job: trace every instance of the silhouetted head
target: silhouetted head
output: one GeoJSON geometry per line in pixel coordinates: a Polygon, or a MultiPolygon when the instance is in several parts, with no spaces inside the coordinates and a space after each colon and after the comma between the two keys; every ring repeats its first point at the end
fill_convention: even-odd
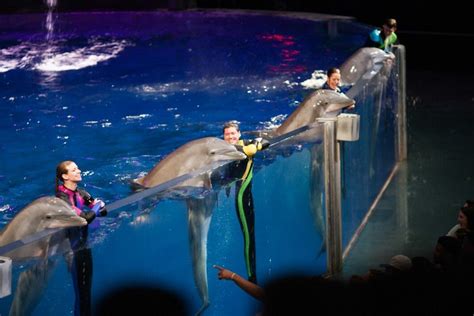
{"type": "Polygon", "coordinates": [[[126,285],[110,291],[100,298],[95,308],[94,315],[108,316],[142,314],[176,316],[181,316],[190,315],[187,311],[184,299],[177,294],[167,289],[149,285],[126,285]]]}

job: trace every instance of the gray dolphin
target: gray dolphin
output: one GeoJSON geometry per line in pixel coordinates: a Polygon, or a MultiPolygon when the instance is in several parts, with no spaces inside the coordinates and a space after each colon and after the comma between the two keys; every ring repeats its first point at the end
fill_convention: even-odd
{"type": "MultiPolygon", "coordinates": [[[[69,204],[61,199],[51,196],[47,196],[36,199],[21,210],[14,217],[0,232],[0,247],[50,228],[64,228],[87,225],[87,221],[83,218],[77,215],[69,204]]],[[[51,235],[38,241],[13,250],[3,255],[15,260],[19,260],[37,257],[45,257],[49,255],[51,250],[50,247],[51,235]]]]}
{"type": "Polygon", "coordinates": [[[341,78],[341,85],[348,85],[353,87],[346,93],[350,96],[353,97],[357,95],[365,85],[369,81],[376,75],[382,73],[388,73],[391,69],[395,57],[393,53],[388,53],[378,48],[370,47],[365,47],[359,49],[355,52],[340,66],[341,78]]]}
{"type": "Polygon", "coordinates": [[[314,124],[313,127],[289,139],[284,141],[285,145],[297,144],[318,141],[321,137],[321,127],[316,124],[317,118],[328,117],[333,117],[340,113],[342,109],[353,106],[355,101],[343,94],[330,90],[318,89],[308,94],[305,98],[291,114],[284,121],[279,127],[273,130],[262,130],[255,133],[260,137],[270,140],[273,138],[289,133],[297,129],[314,124]]]}
{"type": "MultiPolygon", "coordinates": [[[[343,109],[354,105],[355,101],[343,94],[331,90],[319,89],[309,94],[299,105],[295,111],[275,130],[275,135],[278,136],[292,131],[298,128],[315,123],[318,118],[336,116],[343,109]]],[[[306,134],[312,131],[310,131],[303,133],[306,134]]]]}
{"type": "MultiPolygon", "coordinates": [[[[231,145],[221,139],[213,137],[206,137],[189,142],[178,148],[161,161],[145,176],[135,180],[135,184],[148,188],[152,187],[185,174],[209,168],[214,164],[229,161],[241,160],[246,158],[246,155],[238,151],[234,145],[231,145]]],[[[217,197],[215,192],[212,192],[203,197],[199,198],[189,196],[185,198],[188,210],[188,225],[190,248],[192,256],[194,278],[200,297],[202,301],[202,305],[197,314],[199,314],[207,308],[210,303],[209,300],[207,274],[207,237],[213,209],[216,203],[217,197]]],[[[173,189],[178,189],[181,187],[211,188],[211,171],[200,174],[179,184],[173,189]]]]}
{"type": "MultiPolygon", "coordinates": [[[[220,138],[212,137],[207,137],[191,141],[178,148],[162,160],[145,176],[134,180],[134,183],[146,188],[150,188],[182,175],[208,167],[215,163],[227,161],[232,161],[246,159],[245,155],[237,150],[235,146],[229,144],[220,138]]],[[[181,187],[190,186],[211,188],[210,173],[204,173],[199,176],[187,180],[178,185],[181,187]]]]}
{"type": "Polygon", "coordinates": [[[374,168],[372,164],[375,159],[376,151],[376,137],[379,131],[380,119],[382,109],[384,105],[386,84],[388,80],[395,61],[395,55],[390,52],[386,52],[378,48],[366,47],[358,50],[347,59],[340,68],[341,72],[341,80],[342,84],[352,85],[351,89],[346,93],[350,96],[354,97],[364,95],[360,92],[366,90],[370,91],[370,95],[375,95],[374,104],[372,108],[373,112],[374,122],[371,127],[371,141],[369,144],[370,176],[374,175],[374,168]]]}
{"type": "MultiPolygon", "coordinates": [[[[39,301],[49,278],[55,266],[55,262],[48,259],[48,256],[55,254],[58,250],[65,251],[71,248],[63,231],[46,237],[34,242],[8,252],[3,256],[8,256],[14,261],[21,261],[32,258],[38,258],[41,260],[21,273],[19,277],[14,297],[10,309],[10,315],[30,315],[39,301]]],[[[4,246],[15,241],[23,239],[46,229],[53,228],[64,228],[87,225],[86,220],[77,215],[68,203],[56,197],[47,196],[37,199],[29,204],[18,213],[13,218],[0,233],[0,246],[4,246]]]]}
{"type": "MultiPolygon", "coordinates": [[[[271,139],[291,132],[297,129],[314,124],[313,127],[283,142],[287,145],[306,143],[313,143],[321,140],[322,136],[322,126],[316,123],[318,118],[330,117],[334,117],[340,113],[343,109],[355,105],[355,101],[344,94],[338,93],[331,90],[319,89],[310,93],[281,125],[277,129],[270,131],[260,131],[258,135],[271,141],[271,139]]],[[[322,247],[319,253],[324,250],[325,244],[325,222],[322,208],[324,199],[322,187],[323,187],[322,166],[322,161],[323,155],[321,146],[314,144],[310,150],[310,207],[315,223],[316,228],[323,241],[322,247]]]]}

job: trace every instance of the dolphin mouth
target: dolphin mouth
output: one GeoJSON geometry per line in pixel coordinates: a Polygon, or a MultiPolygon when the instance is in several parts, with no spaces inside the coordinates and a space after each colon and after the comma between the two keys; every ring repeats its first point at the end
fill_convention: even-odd
{"type": "Polygon", "coordinates": [[[50,225],[49,224],[49,228],[60,228],[77,227],[87,226],[87,221],[83,218],[75,215],[67,218],[57,220],[50,225]]]}
{"type": "Polygon", "coordinates": [[[222,158],[221,160],[225,161],[240,160],[246,159],[247,157],[245,154],[239,151],[235,150],[236,151],[224,151],[220,153],[218,153],[222,158]]]}
{"type": "Polygon", "coordinates": [[[326,111],[327,113],[337,111],[354,106],[355,106],[355,100],[350,100],[352,101],[341,104],[331,104],[326,111]]]}
{"type": "Polygon", "coordinates": [[[237,151],[236,158],[238,160],[242,160],[247,158],[247,157],[244,153],[238,152],[237,151]]]}

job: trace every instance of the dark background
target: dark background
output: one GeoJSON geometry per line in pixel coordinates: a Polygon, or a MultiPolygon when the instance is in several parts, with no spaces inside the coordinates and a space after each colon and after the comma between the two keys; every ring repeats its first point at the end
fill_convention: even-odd
{"type": "MultiPolygon", "coordinates": [[[[336,1],[326,0],[272,0],[150,0],[57,0],[56,10],[60,12],[75,11],[95,11],[126,10],[130,11],[162,9],[181,10],[192,8],[215,8],[238,9],[291,11],[322,13],[355,17],[360,22],[375,26],[380,26],[385,18],[392,17],[397,19],[399,40],[407,47],[407,63],[411,69],[438,69],[448,71],[455,69],[465,69],[474,70],[474,63],[466,56],[474,39],[474,29],[471,17],[474,12],[468,7],[468,3],[460,0],[453,0],[440,5],[434,1],[424,1],[402,0],[398,1],[368,0],[340,0],[336,1]]],[[[47,8],[46,2],[41,0],[1,0],[0,13],[17,13],[46,12],[47,8]]]]}
{"type": "MultiPolygon", "coordinates": [[[[474,41],[473,10],[469,8],[468,2],[457,0],[441,3],[433,1],[425,1],[403,0],[399,1],[351,0],[324,1],[316,0],[275,0],[271,1],[259,0],[132,0],[128,1],[112,0],[57,0],[56,10],[60,12],[75,11],[82,11],[127,10],[132,11],[162,9],[181,10],[191,8],[215,8],[288,11],[311,12],[350,16],[355,18],[360,22],[376,26],[380,26],[385,18],[394,17],[398,22],[398,29],[397,33],[402,44],[406,45],[407,53],[407,62],[410,68],[417,69],[438,69],[448,71],[456,69],[465,69],[474,70],[474,62],[467,57],[472,55],[469,50],[474,41]]],[[[0,6],[0,13],[15,13],[46,12],[47,8],[46,2],[41,0],[2,0],[0,6]]]]}

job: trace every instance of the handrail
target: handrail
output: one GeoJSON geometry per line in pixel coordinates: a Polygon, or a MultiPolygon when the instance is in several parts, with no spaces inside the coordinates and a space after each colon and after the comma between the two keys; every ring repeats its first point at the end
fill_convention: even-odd
{"type": "MultiPolygon", "coordinates": [[[[225,162],[218,165],[214,164],[177,177],[152,187],[113,202],[107,205],[107,209],[109,213],[123,207],[134,203],[146,198],[165,191],[187,180],[222,166],[230,162],[225,162]]],[[[32,243],[63,230],[65,228],[56,228],[52,229],[47,229],[28,236],[19,240],[17,240],[0,247],[0,256],[4,255],[16,249],[32,243]]],[[[309,124],[274,138],[270,140],[270,147],[274,146],[304,132],[316,126],[316,124],[309,124]]]]}

